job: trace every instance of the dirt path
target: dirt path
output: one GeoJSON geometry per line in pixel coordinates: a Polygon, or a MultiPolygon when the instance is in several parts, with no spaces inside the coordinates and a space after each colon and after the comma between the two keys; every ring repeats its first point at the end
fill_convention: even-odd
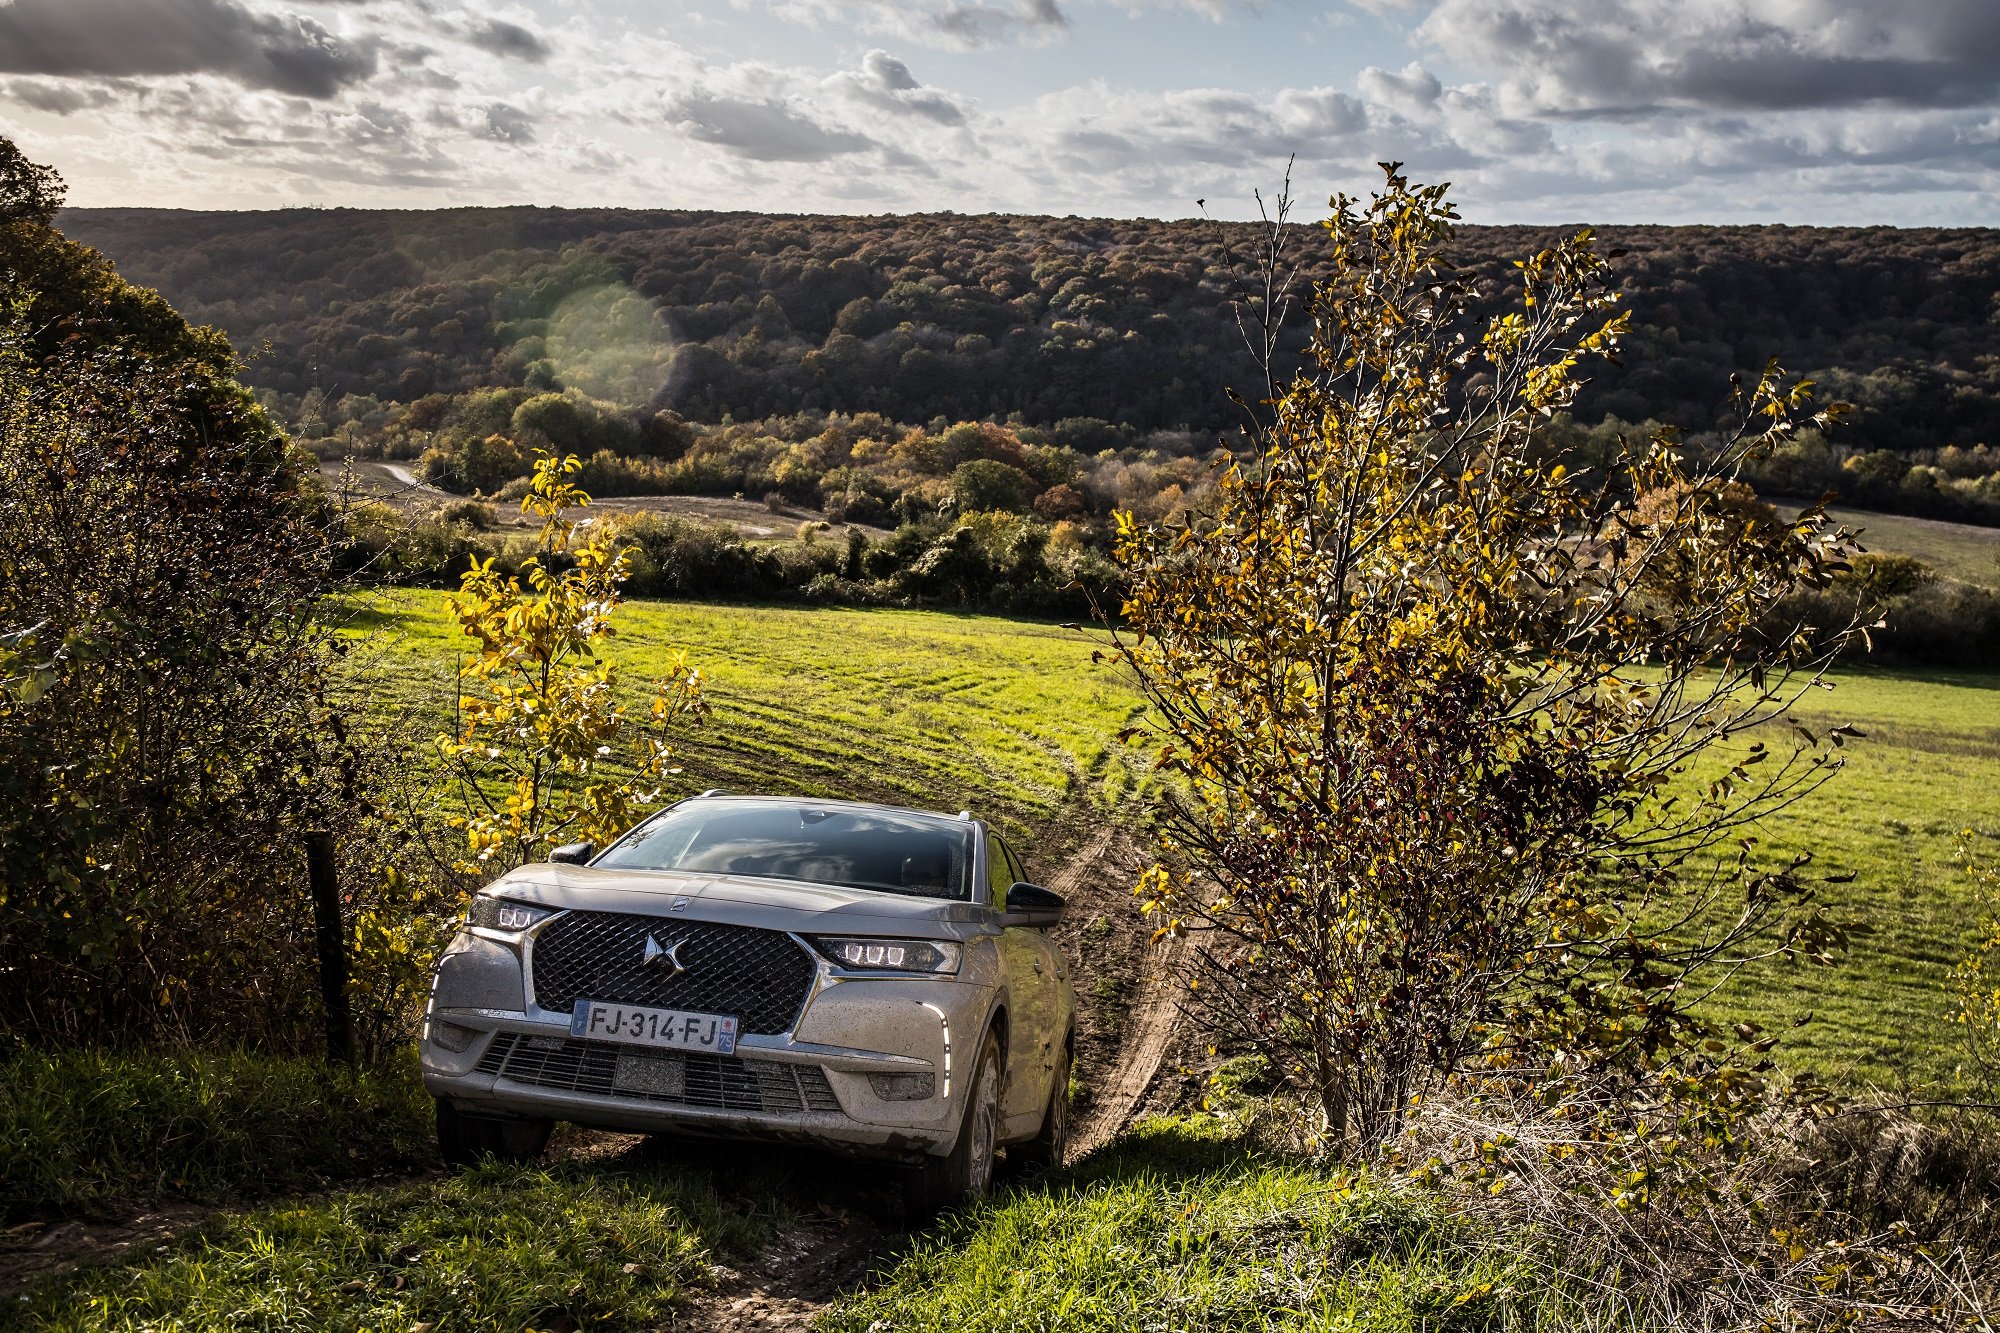
{"type": "MultiPolygon", "coordinates": [[[[1115,1060],[1093,1071],[1089,1111],[1078,1120],[1071,1148],[1072,1159],[1104,1145],[1130,1122],[1156,1076],[1173,1035],[1177,1016],[1169,988],[1172,954],[1151,949],[1146,927],[1139,921],[1129,896],[1138,850],[1135,839],[1110,827],[1097,832],[1051,880],[1049,887],[1074,902],[1085,903],[1109,889],[1116,899],[1104,905],[1127,918],[1110,932],[1122,937],[1128,951],[1135,933],[1145,946],[1122,978],[1116,1005],[1119,1019],[1115,1060]]],[[[1066,939],[1065,944],[1084,971],[1090,959],[1078,958],[1083,951],[1066,939]]],[[[1089,1008],[1094,996],[1080,995],[1080,1007],[1089,1008]]]]}
{"type": "Polygon", "coordinates": [[[862,1284],[897,1241],[874,1218],[840,1213],[832,1218],[814,1220],[787,1231],[740,1271],[719,1266],[711,1270],[714,1282],[680,1311],[671,1326],[675,1333],[731,1333],[740,1329],[803,1330],[840,1295],[862,1284]]]}
{"type": "Polygon", "coordinates": [[[197,1229],[218,1210],[212,1206],[186,1203],[165,1204],[130,1218],[113,1221],[67,1220],[24,1222],[0,1233],[0,1299],[12,1300],[14,1294],[45,1276],[114,1261],[142,1247],[164,1246],[197,1229]]]}
{"type": "Polygon", "coordinates": [[[1175,1033],[1178,1014],[1171,990],[1171,974],[1179,949],[1178,941],[1154,955],[1154,970],[1145,977],[1127,1009],[1134,1017],[1119,1063],[1099,1091],[1092,1112],[1079,1123],[1071,1149],[1072,1158],[1092,1152],[1118,1134],[1132,1120],[1155,1079],[1175,1033]]]}

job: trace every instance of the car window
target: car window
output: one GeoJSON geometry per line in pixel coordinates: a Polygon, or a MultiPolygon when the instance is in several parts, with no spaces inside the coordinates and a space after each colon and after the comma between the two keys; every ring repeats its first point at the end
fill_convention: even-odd
{"type": "Polygon", "coordinates": [[[911,813],[795,803],[703,800],[683,803],[638,827],[593,862],[596,868],[693,871],[781,878],[917,896],[970,900],[972,829],[957,821],[911,813]]]}
{"type": "Polygon", "coordinates": [[[1012,871],[1004,847],[996,836],[989,834],[987,838],[987,863],[991,905],[1004,910],[1008,890],[1014,881],[1012,871]]]}
{"type": "Polygon", "coordinates": [[[1025,868],[1024,864],[1014,852],[1012,848],[1003,842],[1002,847],[1006,854],[1009,867],[1009,872],[1015,882],[1032,882],[1025,868]]]}

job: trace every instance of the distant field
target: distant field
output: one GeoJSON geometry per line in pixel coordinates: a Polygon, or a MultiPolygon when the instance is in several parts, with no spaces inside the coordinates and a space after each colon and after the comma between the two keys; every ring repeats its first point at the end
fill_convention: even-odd
{"type": "MultiPolygon", "coordinates": [[[[686,786],[879,797],[949,812],[974,804],[1018,825],[1076,805],[1107,806],[1130,800],[1143,781],[1142,764],[1113,738],[1138,702],[1110,665],[1091,663],[1096,637],[1054,626],[935,612],[738,607],[634,601],[622,609],[611,653],[631,682],[641,682],[675,646],[685,648],[703,676],[710,715],[685,738],[686,786]]],[[[370,599],[349,632],[374,636],[355,656],[380,706],[414,709],[413,724],[433,731],[447,724],[455,635],[436,592],[397,592],[370,599]]]]}
{"type": "MultiPolygon", "coordinates": [[[[1912,556],[1931,566],[1940,576],[1983,586],[2000,586],[2000,529],[1844,508],[1830,509],[1829,516],[1860,534],[1861,543],[1868,551],[1912,556]]],[[[1781,506],[1788,513],[1796,513],[1796,506],[1781,506]]]]}
{"type": "Polygon", "coordinates": [[[1964,907],[1971,880],[1954,859],[1961,832],[1970,831],[1976,855],[2000,861],[2000,674],[1851,672],[1840,673],[1834,691],[1810,695],[1797,710],[1801,722],[1818,729],[1847,720],[1866,734],[1846,747],[1847,768],[1809,799],[1769,821],[1759,834],[1771,852],[1812,852],[1817,872],[1855,875],[1852,883],[1828,887],[1825,899],[1844,913],[1863,916],[1876,930],[1845,963],[1834,968],[1759,968],[1746,975],[1730,994],[1728,1008],[1767,1024],[1815,1014],[1818,1020],[1787,1038],[1794,1060],[1845,1079],[1895,1086],[1907,1078],[1946,1079],[1958,1057],[1943,991],[1946,971],[1960,956],[1974,925],[1964,907]]]}
{"type": "MultiPolygon", "coordinates": [[[[1145,782],[1143,756],[1117,745],[1112,734],[1134,715],[1138,700],[1111,666],[1091,663],[1092,636],[1044,625],[930,612],[817,610],[632,602],[613,654],[636,683],[671,645],[684,646],[706,677],[711,716],[688,740],[684,786],[869,795],[945,810],[976,805],[1018,829],[1098,810],[1137,818],[1145,782]]],[[[1855,882],[1829,890],[1829,902],[1865,913],[1877,928],[1857,957],[1837,969],[1761,968],[1738,980],[1726,1007],[1769,1023],[1813,1012],[1820,1020],[1792,1038],[1794,1058],[1852,1079],[1892,1083],[1905,1075],[1944,1078],[1952,1063],[1942,981],[1971,925],[1962,905],[1967,879],[1951,861],[1960,830],[1971,829],[1986,856],[2000,858],[2000,674],[1848,672],[1799,710],[1810,726],[1852,721],[1869,735],[1849,747],[1849,768],[1807,802],[1770,821],[1761,836],[1774,851],[1811,850],[1827,872],[1854,872],[1855,882]]],[[[353,658],[382,708],[413,708],[410,725],[436,731],[446,721],[455,646],[437,592],[397,592],[373,598],[350,632],[376,634],[353,658]]]]}

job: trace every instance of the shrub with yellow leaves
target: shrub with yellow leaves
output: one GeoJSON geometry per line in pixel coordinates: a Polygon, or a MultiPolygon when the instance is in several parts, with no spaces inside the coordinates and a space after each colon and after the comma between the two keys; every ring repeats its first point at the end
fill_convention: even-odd
{"type": "Polygon", "coordinates": [[[578,516],[590,499],[570,478],[583,465],[576,456],[538,458],[522,510],[541,519],[539,550],[513,578],[494,571],[492,560],[475,563],[447,601],[463,632],[477,647],[460,665],[457,730],[437,741],[456,777],[464,812],[452,820],[465,834],[470,860],[459,868],[492,876],[569,841],[606,841],[628,828],[661,794],[663,781],[674,773],[671,734],[703,712],[699,673],[677,654],[667,675],[654,682],[645,714],[634,715],[621,698],[616,667],[601,656],[602,641],[611,636],[629,556],[609,531],[578,516]]]}
{"type": "Polygon", "coordinates": [[[1443,186],[1413,186],[1395,169],[1367,205],[1341,196],[1325,226],[1333,273],[1310,294],[1311,335],[1299,370],[1279,372],[1292,239],[1283,198],[1244,298],[1246,331],[1265,359],[1267,396],[1247,410],[1247,442],[1204,510],[1155,523],[1119,515],[1115,555],[1131,579],[1112,650],[1135,672],[1150,709],[1129,734],[1173,780],[1159,814],[1166,854],[1138,891],[1163,933],[1188,938],[1186,1000],[1220,1035],[1256,1046],[1283,1075],[1323,1146],[1379,1146],[1402,1130],[1414,1102],[1464,1076],[1497,1080],[1626,1119],[1635,1097],[1673,1100],[1692,1140],[1726,1138],[1767,1086],[1769,1038],[1713,1030],[1696,1009],[1703,982],[1757,956],[1827,960],[1850,933],[1821,909],[1801,862],[1763,863],[1745,827],[1832,776],[1843,736],[1769,730],[1857,631],[1855,624],[1771,626],[1798,591],[1827,585],[1853,544],[1816,506],[1783,521],[1742,480],[1745,462],[1831,416],[1774,365],[1735,393],[1735,433],[1696,449],[1670,433],[1628,442],[1610,468],[1568,455],[1549,427],[1626,329],[1587,231],[1522,260],[1510,307],[1481,318],[1484,295],[1446,257],[1456,215],[1443,186]]]}

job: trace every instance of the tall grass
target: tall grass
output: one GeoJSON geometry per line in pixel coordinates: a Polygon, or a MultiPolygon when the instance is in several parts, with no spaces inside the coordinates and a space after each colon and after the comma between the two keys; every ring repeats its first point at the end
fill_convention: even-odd
{"type": "Polygon", "coordinates": [[[436,1163],[431,1134],[431,1102],[409,1066],[378,1073],[333,1070],[311,1061],[246,1054],[70,1052],[22,1052],[0,1063],[0,1212],[9,1220],[53,1212],[128,1211],[136,1205],[167,1197],[214,1199],[262,1195],[436,1163]]]}

